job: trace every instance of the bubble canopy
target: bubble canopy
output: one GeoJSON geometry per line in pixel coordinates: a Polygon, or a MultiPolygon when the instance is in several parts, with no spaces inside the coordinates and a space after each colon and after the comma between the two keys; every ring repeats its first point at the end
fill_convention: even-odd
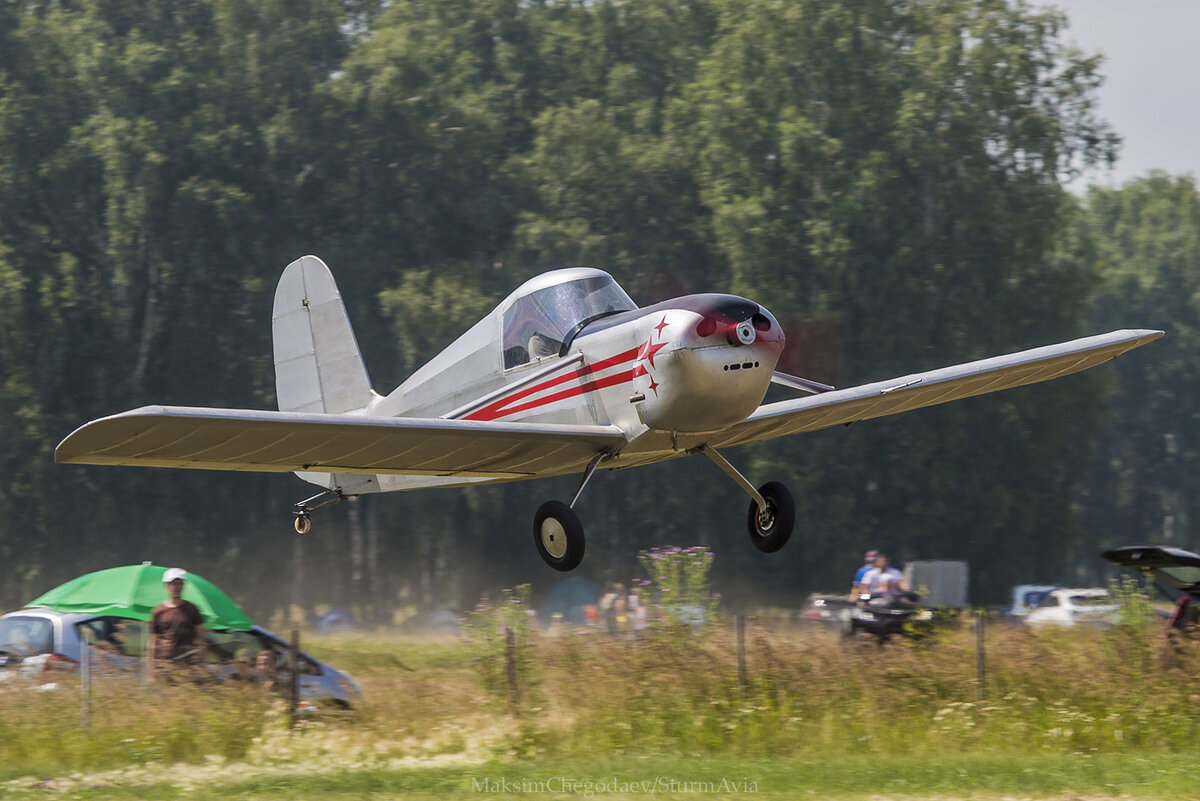
{"type": "Polygon", "coordinates": [[[502,342],[505,369],[512,368],[550,356],[558,355],[563,344],[580,328],[589,321],[611,314],[633,310],[638,307],[612,277],[603,271],[586,268],[573,268],[555,271],[539,276],[518,288],[504,303],[502,317],[502,342]]]}

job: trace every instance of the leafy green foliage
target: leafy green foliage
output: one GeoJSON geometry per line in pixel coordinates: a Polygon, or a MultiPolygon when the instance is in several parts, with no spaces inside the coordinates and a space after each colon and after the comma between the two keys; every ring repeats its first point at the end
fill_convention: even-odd
{"type": "Polygon", "coordinates": [[[713,553],[702,545],[685,548],[675,547],[651,548],[638,554],[639,560],[650,579],[643,585],[642,592],[655,596],[655,603],[663,612],[668,623],[699,625],[711,622],[719,599],[711,590],[709,577],[714,557],[713,553]]]}
{"type": "Polygon", "coordinates": [[[484,690],[488,693],[502,698],[507,696],[514,705],[522,692],[528,693],[533,664],[533,633],[530,620],[533,610],[529,607],[530,585],[523,585],[505,590],[495,606],[484,599],[467,618],[466,630],[473,655],[472,662],[484,690]]]}
{"type": "Polygon", "coordinates": [[[1082,224],[1095,241],[1095,257],[1102,284],[1093,301],[1091,315],[1098,327],[1119,318],[1167,331],[1155,358],[1144,363],[1131,359],[1118,361],[1109,408],[1110,421],[1082,503],[1085,518],[1106,546],[1148,541],[1196,549],[1195,523],[1200,520],[1200,507],[1189,482],[1200,460],[1200,409],[1197,405],[1200,377],[1192,366],[1200,332],[1200,295],[1195,291],[1200,274],[1200,198],[1193,177],[1173,178],[1156,172],[1118,189],[1091,188],[1085,200],[1082,224]]]}

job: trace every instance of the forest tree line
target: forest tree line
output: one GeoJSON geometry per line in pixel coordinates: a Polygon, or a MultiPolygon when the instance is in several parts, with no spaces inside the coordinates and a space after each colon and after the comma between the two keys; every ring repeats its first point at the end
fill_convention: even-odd
{"type": "Polygon", "coordinates": [[[19,0],[0,7],[0,606],[10,609],[79,572],[145,560],[187,567],[219,583],[256,616],[338,603],[386,620],[397,607],[470,607],[482,593],[531,581],[536,596],[558,580],[532,548],[531,515],[542,500],[567,496],[574,478],[370,497],[321,510],[306,538],[291,533],[291,506],[314,490],[289,476],[54,465],[53,447],[82,422],[149,403],[275,409],[270,333],[271,295],[282,267],[307,252],[323,257],[336,275],[376,390],[386,393],[528,277],[559,266],[604,268],[642,305],[687,292],[726,291],[762,301],[789,327],[783,369],[842,387],[1124,327],[1165,328],[1167,338],[1112,365],[1056,382],[728,452],[753,481],[783,480],[797,497],[797,530],[785,551],[767,558],[746,542],[746,496],[703,458],[596,476],[577,506],[590,538],[580,576],[626,583],[638,573],[637,551],[659,545],[707,545],[715,551],[714,584],[730,606],[797,604],[807,591],[843,591],[866,547],[906,559],[967,559],[975,602],[996,602],[1018,581],[1097,581],[1102,547],[1145,540],[1196,548],[1197,496],[1189,484],[1197,456],[1196,277],[1200,270],[1200,201],[1192,178],[1154,174],[1120,187],[1068,191],[1119,156],[1120,136],[1095,112],[1103,59],[1069,48],[1062,14],[1006,0],[400,0],[19,0]]]}

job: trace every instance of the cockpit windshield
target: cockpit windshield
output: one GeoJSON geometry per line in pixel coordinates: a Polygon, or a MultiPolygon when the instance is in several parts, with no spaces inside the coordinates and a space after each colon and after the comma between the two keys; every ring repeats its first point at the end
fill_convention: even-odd
{"type": "Polygon", "coordinates": [[[559,353],[564,341],[581,323],[606,314],[637,309],[636,305],[611,277],[600,274],[563,282],[537,290],[517,300],[504,312],[502,336],[505,369],[559,353]]]}

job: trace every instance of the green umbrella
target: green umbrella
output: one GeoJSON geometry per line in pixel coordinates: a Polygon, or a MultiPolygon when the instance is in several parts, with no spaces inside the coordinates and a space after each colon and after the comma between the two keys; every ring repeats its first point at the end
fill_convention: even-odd
{"type": "MultiPolygon", "coordinates": [[[[27,607],[46,607],[62,612],[73,612],[126,617],[149,621],[152,610],[169,596],[161,578],[167,568],[145,563],[140,565],[122,566],[85,574],[60,585],[30,602],[27,607]]],[[[205,626],[214,629],[249,630],[253,625],[242,610],[223,592],[201,576],[188,572],[182,596],[196,605],[205,618],[205,626]]]]}

